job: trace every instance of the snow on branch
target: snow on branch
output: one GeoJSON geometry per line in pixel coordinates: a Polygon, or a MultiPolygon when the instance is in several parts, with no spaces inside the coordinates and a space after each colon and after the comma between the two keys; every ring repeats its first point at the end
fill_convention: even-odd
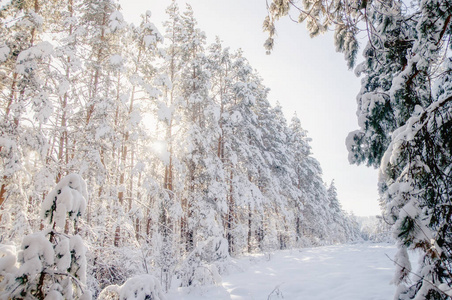
{"type": "Polygon", "coordinates": [[[44,219],[48,219],[50,223],[54,222],[56,226],[63,228],[65,225],[67,215],[72,220],[84,214],[86,207],[88,198],[86,184],[79,174],[72,174],[66,175],[47,196],[43,202],[41,210],[41,217],[44,219]]]}

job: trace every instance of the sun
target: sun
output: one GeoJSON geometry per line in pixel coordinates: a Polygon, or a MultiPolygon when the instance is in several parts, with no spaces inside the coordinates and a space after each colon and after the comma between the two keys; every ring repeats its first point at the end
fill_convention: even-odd
{"type": "Polygon", "coordinates": [[[155,155],[161,160],[165,163],[167,163],[169,159],[169,153],[167,149],[167,145],[166,141],[154,141],[151,145],[151,150],[153,153],[155,155]]]}

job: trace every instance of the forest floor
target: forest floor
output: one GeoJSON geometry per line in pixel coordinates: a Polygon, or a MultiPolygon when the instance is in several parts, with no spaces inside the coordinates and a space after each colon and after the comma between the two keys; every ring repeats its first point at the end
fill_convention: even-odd
{"type": "Polygon", "coordinates": [[[380,244],[365,243],[357,244],[342,245],[279,251],[271,253],[243,257],[233,261],[236,269],[223,276],[222,284],[215,286],[207,286],[198,288],[172,289],[167,295],[167,300],[187,300],[214,299],[218,300],[287,299],[318,300],[383,300],[392,299],[395,291],[395,286],[390,284],[394,271],[394,265],[391,260],[396,252],[395,246],[388,244],[380,244]]]}

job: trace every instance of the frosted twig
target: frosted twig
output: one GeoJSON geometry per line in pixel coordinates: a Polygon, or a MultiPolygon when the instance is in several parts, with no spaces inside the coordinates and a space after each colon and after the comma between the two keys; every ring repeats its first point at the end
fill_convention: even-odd
{"type": "MultiPolygon", "coordinates": [[[[444,291],[432,282],[426,279],[422,276],[410,270],[408,270],[409,273],[414,275],[416,276],[423,281],[424,281],[429,284],[437,290],[438,292],[443,294],[448,297],[451,296],[444,291]]],[[[398,266],[402,268],[407,270],[406,268],[389,257],[388,254],[385,254],[388,259],[398,266]]]]}
{"type": "Polygon", "coordinates": [[[285,298],[284,297],[281,290],[280,291],[280,286],[285,282],[282,282],[282,283],[276,286],[268,296],[267,300],[271,300],[271,297],[274,293],[277,296],[281,296],[281,298],[285,298]]]}

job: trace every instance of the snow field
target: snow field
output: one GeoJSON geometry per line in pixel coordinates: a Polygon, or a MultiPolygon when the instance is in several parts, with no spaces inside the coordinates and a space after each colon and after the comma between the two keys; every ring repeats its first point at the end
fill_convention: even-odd
{"type": "Polygon", "coordinates": [[[197,289],[182,289],[172,290],[167,296],[167,300],[185,299],[183,300],[206,299],[233,300],[272,299],[334,300],[385,300],[392,299],[396,288],[389,283],[393,277],[394,269],[393,263],[386,255],[392,258],[396,251],[395,246],[388,244],[366,244],[343,245],[280,251],[273,253],[248,256],[236,260],[237,266],[241,267],[244,271],[234,271],[223,277],[222,285],[196,288],[197,289]]]}

